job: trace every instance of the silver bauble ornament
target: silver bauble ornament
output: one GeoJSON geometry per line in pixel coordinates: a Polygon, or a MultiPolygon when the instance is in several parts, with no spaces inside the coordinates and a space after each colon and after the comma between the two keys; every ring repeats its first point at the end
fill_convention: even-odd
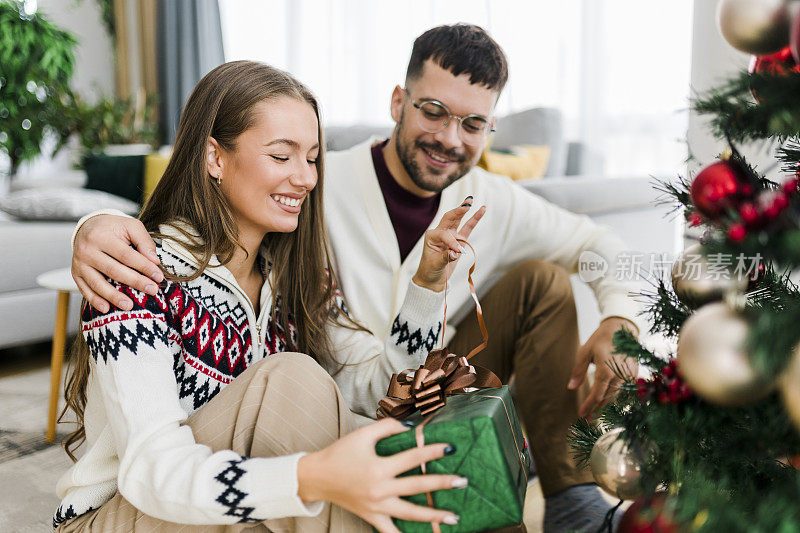
{"type": "Polygon", "coordinates": [[[789,45],[790,12],[789,5],[791,0],[720,0],[717,9],[717,25],[722,35],[731,46],[745,53],[757,55],[764,55],[771,54],[789,45]]]}
{"type": "Polygon", "coordinates": [[[780,378],[780,388],[786,409],[796,426],[800,429],[800,344],[794,348],[791,360],[788,366],[780,378]]]}
{"type": "Polygon", "coordinates": [[[741,406],[754,402],[767,394],[772,389],[772,383],[761,377],[751,365],[744,347],[749,328],[746,320],[724,303],[711,303],[702,307],[686,320],[680,331],[677,349],[679,369],[692,390],[698,395],[709,401],[725,406],[741,406]]]}
{"type": "Polygon", "coordinates": [[[680,301],[692,308],[714,301],[722,300],[727,293],[743,293],[747,288],[749,281],[748,277],[742,274],[737,274],[731,267],[724,265],[715,265],[703,254],[701,244],[696,244],[687,248],[675,262],[672,269],[672,282],[673,288],[680,301]]]}
{"type": "Polygon", "coordinates": [[[639,483],[641,475],[641,470],[647,459],[644,452],[635,446],[628,446],[620,436],[624,429],[619,427],[607,432],[597,439],[590,456],[591,469],[595,480],[600,487],[614,497],[625,500],[635,499],[643,495],[639,483]]]}

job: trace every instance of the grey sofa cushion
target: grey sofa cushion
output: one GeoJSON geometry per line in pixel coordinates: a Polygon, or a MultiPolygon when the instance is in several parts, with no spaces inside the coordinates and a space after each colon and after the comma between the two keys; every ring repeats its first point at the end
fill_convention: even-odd
{"type": "Polygon", "coordinates": [[[649,177],[608,178],[596,175],[583,176],[559,177],[541,180],[524,180],[516,182],[526,189],[563,208],[575,213],[593,216],[606,214],[645,209],[652,209],[660,194],[654,187],[649,177]]]}
{"type": "Polygon", "coordinates": [[[326,150],[331,151],[340,151],[348,149],[374,136],[384,137],[388,138],[391,134],[393,128],[384,126],[352,125],[354,126],[332,126],[324,128],[326,150]]]}
{"type": "Polygon", "coordinates": [[[37,288],[36,276],[53,269],[69,267],[71,262],[70,239],[75,222],[26,222],[16,221],[0,221],[0,239],[4,253],[0,254],[0,298],[8,292],[37,288]]]}
{"type": "Polygon", "coordinates": [[[544,176],[561,176],[565,174],[566,168],[567,149],[563,131],[563,118],[561,112],[554,108],[533,108],[499,118],[492,142],[492,148],[502,150],[510,150],[512,146],[529,144],[534,145],[548,145],[550,149],[549,163],[544,176]]]}

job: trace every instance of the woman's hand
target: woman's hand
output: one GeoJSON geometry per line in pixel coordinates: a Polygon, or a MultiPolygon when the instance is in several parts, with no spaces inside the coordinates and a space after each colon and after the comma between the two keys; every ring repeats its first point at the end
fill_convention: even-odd
{"type": "Polygon", "coordinates": [[[397,476],[422,464],[439,458],[455,450],[446,443],[431,444],[420,448],[414,448],[386,457],[379,457],[375,451],[375,444],[383,438],[408,430],[406,426],[393,419],[386,419],[361,428],[343,437],[326,448],[301,457],[298,464],[298,496],[305,501],[329,501],[359,516],[383,533],[400,533],[392,521],[392,517],[412,521],[444,523],[454,525],[458,522],[458,516],[450,512],[416,505],[404,500],[399,497],[433,491],[467,487],[467,480],[458,476],[433,474],[402,477],[397,476]]]}
{"type": "Polygon", "coordinates": [[[463,248],[459,242],[458,238],[466,240],[485,213],[487,206],[483,206],[458,230],[459,225],[462,219],[472,206],[472,196],[468,196],[462,205],[445,213],[437,227],[426,232],[424,238],[424,245],[419,267],[413,278],[414,283],[420,286],[436,292],[444,290],[462,252],[463,248]]]}
{"type": "Polygon", "coordinates": [[[107,312],[110,304],[124,310],[130,310],[133,306],[132,300],[119,292],[105,279],[104,275],[118,282],[154,296],[158,290],[158,285],[163,279],[163,275],[158,266],[160,262],[156,253],[155,244],[142,223],[137,219],[112,215],[98,215],[89,219],[78,229],[75,239],[72,263],[72,275],[81,293],[94,308],[101,312],[107,312]]]}

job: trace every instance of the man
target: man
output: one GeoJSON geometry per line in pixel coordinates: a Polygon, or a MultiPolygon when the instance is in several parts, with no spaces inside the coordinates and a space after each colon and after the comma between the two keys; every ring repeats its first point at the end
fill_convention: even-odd
{"type": "MultiPolygon", "coordinates": [[[[611,263],[623,247],[619,239],[608,230],[542,200],[504,178],[474,168],[493,128],[494,107],[508,77],[504,51],[479,27],[459,24],[434,28],[421,35],[414,44],[404,86],[396,86],[391,97],[391,115],[396,125],[389,140],[366,142],[344,152],[329,154],[326,161],[326,221],[337,275],[353,316],[383,340],[398,326],[391,324],[421,257],[425,231],[435,226],[443,213],[472,195],[476,207],[487,205],[486,214],[471,236],[478,266],[473,278],[479,291],[489,333],[489,346],[471,361],[494,371],[505,382],[515,376],[515,402],[527,431],[546,501],[545,531],[597,529],[608,507],[593,484],[590,472],[576,470],[566,443],[567,428],[580,416],[587,416],[608,397],[616,380],[609,362],[635,367],[612,353],[612,333],[623,327],[639,333],[633,321],[638,310],[625,285],[608,277],[591,282],[601,310],[603,321],[584,346],[579,348],[576,312],[568,274],[577,268],[579,254],[591,250],[611,263]],[[597,365],[595,382],[582,404],[577,397],[591,361],[597,365]]],[[[148,293],[161,278],[152,258],[153,245],[139,222],[125,218],[96,216],[78,228],[72,274],[92,305],[103,307],[107,300],[124,309],[126,300],[106,283],[99,271],[148,293]]],[[[455,323],[447,322],[445,340],[453,353],[466,354],[483,340],[470,304],[467,274],[471,261],[460,261],[448,284],[447,302],[453,316],[466,317],[455,323]]],[[[413,343],[414,331],[402,337],[413,343]]]]}

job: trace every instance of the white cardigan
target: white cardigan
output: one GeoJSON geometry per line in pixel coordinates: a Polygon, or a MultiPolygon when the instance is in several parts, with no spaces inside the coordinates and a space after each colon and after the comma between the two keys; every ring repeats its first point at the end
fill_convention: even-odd
{"type": "MultiPolygon", "coordinates": [[[[473,232],[469,240],[476,252],[477,264],[473,278],[479,293],[484,292],[505,272],[520,261],[535,258],[558,264],[573,272],[577,269],[579,254],[588,250],[603,256],[609,263],[609,275],[590,283],[598,302],[602,317],[618,316],[636,322],[639,306],[629,295],[631,285],[613,278],[617,254],[625,250],[623,243],[611,230],[595,223],[586,216],[579,216],[552,204],[525,190],[508,178],[475,168],[442,192],[439,209],[430,227],[435,227],[445,212],[460,205],[469,194],[474,197],[473,210],[464,217],[466,221],[482,204],[487,206],[486,213],[473,232]]],[[[346,151],[329,153],[326,158],[325,181],[325,207],[327,228],[340,285],[352,314],[380,338],[388,338],[393,320],[403,303],[408,284],[416,271],[421,257],[423,240],[418,241],[406,259],[401,263],[397,241],[376,175],[370,148],[379,139],[373,138],[346,151]]],[[[447,295],[448,319],[445,342],[449,341],[456,331],[450,319],[460,319],[473,305],[468,288],[467,273],[471,260],[468,251],[459,262],[450,280],[447,295]]]]}

